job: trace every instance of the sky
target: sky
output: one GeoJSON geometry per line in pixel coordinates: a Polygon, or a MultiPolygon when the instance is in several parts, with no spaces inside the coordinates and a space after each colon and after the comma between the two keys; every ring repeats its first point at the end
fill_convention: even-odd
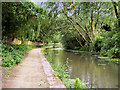
{"type": "Polygon", "coordinates": [[[37,2],[40,0],[31,0],[33,1],[39,5],[41,4],[41,2],[37,2]]]}

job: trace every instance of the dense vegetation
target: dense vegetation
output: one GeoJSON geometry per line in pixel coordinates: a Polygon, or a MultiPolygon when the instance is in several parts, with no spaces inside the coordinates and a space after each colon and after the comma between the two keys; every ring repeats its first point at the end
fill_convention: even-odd
{"type": "Polygon", "coordinates": [[[27,52],[33,48],[35,46],[31,45],[20,45],[6,44],[2,44],[2,66],[5,67],[13,67],[15,65],[20,63],[21,61],[21,60],[26,53],[27,52]]]}
{"type": "Polygon", "coordinates": [[[47,22],[49,18],[48,14],[48,10],[45,9],[47,8],[42,8],[38,6],[34,3],[30,2],[31,3],[25,2],[11,2],[5,3],[7,2],[3,3],[2,4],[2,12],[3,10],[2,14],[3,18],[2,16],[2,33],[3,37],[2,37],[3,39],[9,41],[13,41],[15,37],[16,38],[22,41],[23,45],[25,41],[35,41],[44,42],[48,42],[49,38],[47,37],[51,37],[55,36],[50,31],[49,27],[50,29],[53,25],[51,24],[54,23],[50,20],[52,22],[47,22]],[[49,28],[49,33],[48,31],[49,28]]]}
{"type": "Polygon", "coordinates": [[[68,49],[72,49],[88,51],[95,52],[100,52],[101,55],[108,56],[114,58],[120,58],[120,22],[119,15],[120,17],[119,11],[119,7],[118,7],[120,2],[115,2],[111,1],[113,2],[94,2],[96,3],[88,2],[75,2],[61,3],[55,2],[57,3],[47,3],[48,7],[50,8],[52,13],[58,12],[58,19],[59,21],[57,27],[59,27],[61,32],[61,41],[65,48],[68,49]],[[59,9],[60,8],[62,9],[59,9]]]}
{"type": "Polygon", "coordinates": [[[36,4],[32,2],[28,3],[29,2],[16,2],[2,3],[2,8],[3,10],[2,15],[3,17],[2,22],[3,24],[2,29],[3,39],[9,41],[15,40],[13,39],[15,38],[19,38],[17,39],[21,40],[23,44],[25,41],[29,41],[46,42],[46,43],[51,42],[61,42],[64,46],[67,49],[71,49],[84,50],[91,51],[100,52],[100,54],[111,57],[115,57],[120,58],[120,30],[119,9],[118,4],[119,6],[119,2],[115,2],[114,1],[110,2],[94,2],[96,3],[88,2],[68,2],[64,3],[60,2],[47,2],[41,3],[41,7],[36,4]]]}
{"type": "MultiPolygon", "coordinates": [[[[49,22],[47,23],[48,18],[49,20],[48,11],[46,8],[42,8],[37,5],[36,3],[32,2],[3,2],[2,5],[2,40],[3,40],[0,46],[1,46],[2,50],[2,66],[7,67],[11,67],[15,65],[15,64],[19,64],[21,61],[22,57],[27,51],[31,50],[31,49],[36,46],[30,45],[25,45],[26,43],[26,41],[34,41],[43,43],[43,42],[47,43],[49,41],[50,37],[54,37],[54,33],[50,32],[48,32],[48,30],[47,28],[50,28],[52,22],[50,24],[49,22]],[[22,41],[21,45],[12,45],[11,42],[16,38],[21,41],[22,41]]],[[[50,31],[50,29],[49,30],[50,31]]]]}
{"type": "MultiPolygon", "coordinates": [[[[0,46],[2,49],[2,66],[7,67],[11,67],[15,65],[20,63],[22,57],[27,51],[31,50],[34,46],[29,45],[25,45],[25,41],[30,41],[44,43],[57,43],[59,42],[63,44],[64,48],[69,49],[81,50],[93,52],[98,52],[102,55],[104,56],[108,56],[112,58],[120,58],[120,15],[119,8],[120,2],[118,2],[111,0],[111,2],[73,2],[75,1],[69,2],[46,2],[40,3],[40,6],[33,2],[6,2],[2,3],[2,40],[4,41],[0,46]],[[16,38],[22,41],[22,45],[15,45],[9,44],[16,38]]],[[[76,83],[81,81],[77,79],[76,83]]],[[[74,87],[80,87],[75,85],[74,85],[74,87]]]]}

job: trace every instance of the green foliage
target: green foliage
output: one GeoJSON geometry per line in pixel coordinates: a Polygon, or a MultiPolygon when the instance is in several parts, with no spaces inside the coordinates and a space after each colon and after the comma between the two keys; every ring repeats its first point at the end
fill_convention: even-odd
{"type": "Polygon", "coordinates": [[[100,52],[101,52],[102,55],[106,54],[107,55],[110,57],[116,57],[120,58],[120,42],[119,44],[120,40],[120,32],[116,33],[112,33],[111,31],[112,35],[107,37],[107,35],[104,40],[103,38],[102,45],[103,45],[100,52]]]}
{"type": "Polygon", "coordinates": [[[108,50],[107,51],[107,55],[110,57],[120,57],[120,48],[118,47],[114,47],[108,50]]]}
{"type": "Polygon", "coordinates": [[[90,47],[90,51],[93,51],[100,52],[101,49],[103,45],[102,44],[102,38],[96,37],[95,40],[90,47]]]}
{"type": "MultiPolygon", "coordinates": [[[[63,45],[66,49],[74,49],[79,50],[94,51],[99,52],[103,55],[107,55],[111,57],[120,57],[120,46],[119,42],[120,38],[118,21],[116,17],[115,17],[117,13],[113,4],[114,3],[108,2],[93,2],[95,3],[89,2],[77,2],[73,3],[63,2],[65,3],[59,2],[45,2],[42,7],[42,2],[41,4],[42,8],[36,4],[32,2],[5,2],[3,3],[2,4],[2,31],[3,39],[6,41],[11,41],[15,39],[13,38],[16,38],[22,41],[22,43],[29,40],[30,41],[37,41],[45,43],[54,42],[60,42],[60,39],[63,45]],[[95,36],[96,38],[93,37],[95,36]]],[[[22,55],[24,55],[24,49],[20,47],[21,51],[18,52],[22,55]]],[[[10,47],[11,48],[5,48],[10,50],[10,52],[14,51],[14,49],[10,47]]],[[[17,62],[20,62],[19,58],[17,62]]]]}
{"type": "Polygon", "coordinates": [[[2,32],[3,38],[5,41],[6,39],[8,43],[10,40],[14,40],[14,38],[16,38],[22,41],[22,44],[24,44],[24,42],[30,40],[28,41],[33,41],[48,42],[50,39],[51,38],[55,36],[51,34],[55,32],[56,31],[53,31],[54,26],[53,21],[55,24],[56,20],[55,22],[54,18],[49,19],[48,12],[48,10],[43,7],[44,8],[42,8],[36,4],[32,2],[6,2],[2,3],[2,32]],[[48,31],[49,29],[49,33],[48,31]]]}
{"type": "Polygon", "coordinates": [[[85,88],[85,84],[81,82],[82,81],[78,78],[76,78],[76,80],[73,86],[73,88],[80,88],[78,89],[82,88],[85,88]]]}
{"type": "Polygon", "coordinates": [[[67,61],[66,64],[62,65],[64,66],[56,67],[54,68],[56,72],[56,74],[62,81],[66,78],[67,78],[71,77],[66,73],[68,70],[68,66],[69,68],[68,63],[67,61]]]}
{"type": "Polygon", "coordinates": [[[90,50],[90,46],[89,46],[86,44],[78,50],[83,51],[89,51],[90,50]]]}
{"type": "Polygon", "coordinates": [[[111,30],[113,31],[108,31],[106,33],[106,31],[100,34],[103,34],[101,36],[103,37],[96,37],[93,43],[90,44],[90,46],[86,45],[85,45],[79,50],[90,51],[100,52],[101,55],[109,56],[111,58],[120,58],[120,42],[119,44],[120,40],[120,32],[117,32],[117,30],[113,29],[111,30]],[[113,30],[115,30],[114,32],[113,30]]]}
{"type": "Polygon", "coordinates": [[[5,44],[1,44],[2,46],[2,66],[5,67],[11,67],[15,65],[15,64],[19,64],[20,63],[23,56],[24,54],[25,56],[25,53],[32,49],[34,46],[30,45],[16,45],[8,44],[10,45],[5,44]]]}
{"type": "Polygon", "coordinates": [[[67,49],[76,49],[88,51],[92,51],[99,52],[103,55],[107,55],[111,57],[119,57],[120,53],[119,52],[120,49],[119,38],[120,35],[118,34],[119,32],[117,20],[118,18],[115,17],[117,12],[115,10],[114,4],[109,2],[97,2],[93,3],[89,2],[79,2],[75,3],[73,2],[69,3],[66,2],[62,3],[47,3],[48,7],[49,5],[50,12],[54,12],[57,10],[62,13],[59,16],[58,20],[60,20],[59,22],[59,26],[56,27],[61,27],[62,41],[63,46],[67,49]],[[57,5],[62,4],[64,8],[58,9],[61,8],[57,5]],[[81,45],[77,42],[82,42],[80,43],[84,46],[82,48],[81,45]],[[74,37],[74,31],[76,36],[78,40],[74,37]],[[85,43],[88,41],[89,45],[85,43]],[[53,9],[54,5],[56,8],[53,9]],[[73,8],[74,5],[74,10],[73,8]],[[91,29],[93,28],[94,30],[91,29]],[[78,36],[77,34],[78,32],[78,36]],[[94,37],[95,35],[95,39],[94,37]],[[66,27],[68,28],[65,28],[66,27]]]}
{"type": "MultiPolygon", "coordinates": [[[[73,32],[71,31],[69,32],[68,32],[64,35],[63,35],[62,39],[62,43],[65,48],[68,49],[79,49],[80,47],[79,43],[78,42],[74,36],[73,37],[73,32]]],[[[81,40],[81,38],[77,36],[78,39],[83,43],[84,43],[83,40],[82,38],[81,40]]]]}
{"type": "Polygon", "coordinates": [[[65,62],[67,63],[62,66],[57,66],[53,64],[49,56],[48,58],[47,55],[44,54],[44,50],[42,50],[42,52],[49,62],[55,71],[55,74],[62,80],[60,81],[64,81],[63,82],[67,88],[70,88],[71,87],[71,83],[70,85],[69,82],[70,76],[66,73],[68,70],[68,66],[69,68],[68,63],[69,62],[65,62]]]}

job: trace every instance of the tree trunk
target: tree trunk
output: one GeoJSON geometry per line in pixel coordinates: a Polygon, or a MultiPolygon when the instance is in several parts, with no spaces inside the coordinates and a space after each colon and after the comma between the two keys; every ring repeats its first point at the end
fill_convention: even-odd
{"type": "Polygon", "coordinates": [[[83,47],[82,43],[81,43],[75,35],[73,32],[73,34],[74,36],[81,47],[83,47]]]}
{"type": "Polygon", "coordinates": [[[93,9],[91,12],[91,30],[94,38],[95,38],[94,34],[93,25],[93,9]]]}
{"type": "Polygon", "coordinates": [[[97,19],[95,24],[95,28],[96,30],[99,19],[99,12],[101,11],[99,11],[101,7],[101,5],[100,5],[97,10],[97,19]]]}
{"type": "Polygon", "coordinates": [[[79,34],[87,43],[89,46],[89,44],[88,40],[83,36],[85,35],[81,35],[83,34],[78,30],[72,22],[72,20],[68,18],[71,23],[72,24],[73,24],[73,26],[75,29],[79,34]]]}
{"type": "MultiPolygon", "coordinates": [[[[65,3],[63,3],[64,8],[63,12],[66,16],[75,29],[79,34],[87,43],[89,46],[89,44],[88,40],[83,36],[85,35],[81,35],[83,34],[77,29],[73,23],[73,19],[71,19],[68,15],[65,7],[65,3]]],[[[82,26],[80,27],[83,29],[84,29],[82,26]]],[[[76,24],[77,24],[77,23],[76,22],[76,24]]]]}
{"type": "Polygon", "coordinates": [[[120,2],[119,0],[118,4],[112,0],[111,0],[113,4],[115,13],[118,20],[119,30],[120,28],[120,7],[119,6],[120,2]]]}

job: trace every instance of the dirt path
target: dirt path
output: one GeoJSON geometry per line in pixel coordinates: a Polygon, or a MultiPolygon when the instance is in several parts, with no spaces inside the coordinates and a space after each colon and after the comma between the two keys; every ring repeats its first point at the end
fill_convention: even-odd
{"type": "Polygon", "coordinates": [[[34,49],[30,51],[24,56],[24,57],[21,63],[12,69],[10,76],[2,83],[2,88],[65,88],[64,84],[60,81],[58,77],[54,75],[54,72],[52,68],[46,59],[41,52],[41,49],[34,49]]]}

